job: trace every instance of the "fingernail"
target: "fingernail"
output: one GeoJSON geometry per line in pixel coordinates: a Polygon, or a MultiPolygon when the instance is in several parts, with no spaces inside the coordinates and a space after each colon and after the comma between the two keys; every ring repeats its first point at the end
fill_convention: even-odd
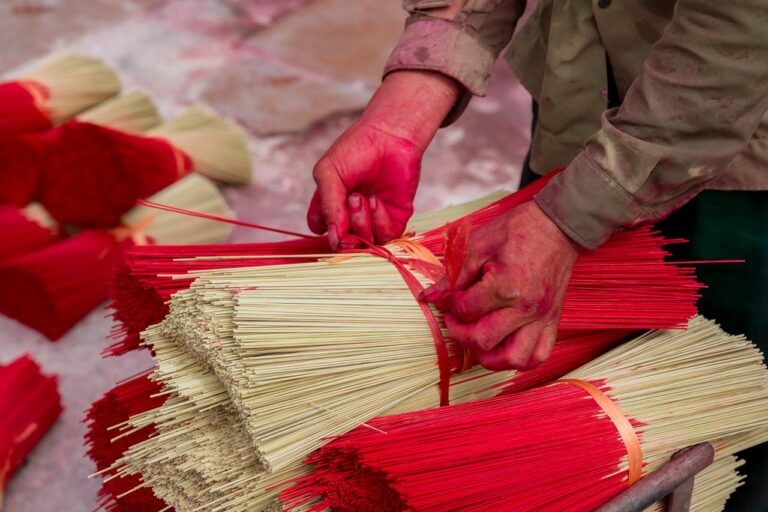
{"type": "Polygon", "coordinates": [[[328,242],[332,251],[337,251],[339,246],[339,237],[337,228],[335,224],[329,224],[327,234],[328,242]]]}
{"type": "Polygon", "coordinates": [[[351,194],[348,199],[351,211],[354,213],[356,213],[360,211],[362,207],[362,203],[361,198],[359,194],[351,194]]]}
{"type": "Polygon", "coordinates": [[[377,209],[378,205],[378,201],[375,195],[371,195],[369,198],[369,203],[370,209],[374,211],[377,209]]]}

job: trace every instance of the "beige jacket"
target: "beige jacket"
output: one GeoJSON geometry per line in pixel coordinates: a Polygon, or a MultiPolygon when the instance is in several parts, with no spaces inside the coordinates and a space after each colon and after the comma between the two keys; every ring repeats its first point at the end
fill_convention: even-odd
{"type": "MultiPolygon", "coordinates": [[[[599,246],[617,229],[665,217],[703,189],[768,191],[768,0],[540,0],[536,9],[515,37],[506,56],[520,79],[539,104],[539,119],[532,144],[531,167],[541,174],[564,165],[569,167],[536,197],[537,204],[570,236],[587,249],[599,246]],[[606,52],[610,59],[622,101],[622,108],[607,110],[606,52]]],[[[411,14],[407,26],[385,69],[385,73],[400,69],[430,69],[455,78],[473,95],[484,95],[493,63],[510,40],[526,0],[470,0],[454,21],[430,17],[430,9],[451,5],[452,0],[405,0],[404,6],[411,14]]]]}

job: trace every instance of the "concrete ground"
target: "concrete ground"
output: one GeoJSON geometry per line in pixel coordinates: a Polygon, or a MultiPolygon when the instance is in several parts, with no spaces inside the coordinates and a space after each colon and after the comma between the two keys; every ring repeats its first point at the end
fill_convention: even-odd
{"type": "MultiPolygon", "coordinates": [[[[63,0],[5,0],[0,3],[0,75],[12,76],[17,69],[53,50],[75,50],[102,57],[119,69],[127,88],[138,87],[148,90],[157,99],[163,114],[171,117],[191,102],[204,102],[238,120],[247,128],[255,161],[255,181],[251,186],[225,190],[229,200],[242,219],[294,230],[305,230],[304,212],[313,188],[311,166],[360,111],[379,82],[382,65],[402,28],[404,16],[397,0],[63,0]]],[[[105,360],[99,357],[111,325],[102,308],[92,313],[56,344],[4,317],[0,317],[0,363],[5,363],[25,352],[31,352],[47,372],[58,374],[66,412],[7,488],[6,512],[87,511],[94,509],[98,481],[86,478],[95,468],[83,454],[83,410],[116,382],[151,366],[151,359],[143,352],[105,360]]],[[[424,158],[422,184],[416,202],[417,212],[467,200],[500,188],[515,188],[529,137],[530,99],[503,64],[499,65],[488,97],[474,99],[460,122],[441,131],[424,158]]],[[[239,227],[233,234],[232,242],[263,240],[269,235],[239,227]]]]}

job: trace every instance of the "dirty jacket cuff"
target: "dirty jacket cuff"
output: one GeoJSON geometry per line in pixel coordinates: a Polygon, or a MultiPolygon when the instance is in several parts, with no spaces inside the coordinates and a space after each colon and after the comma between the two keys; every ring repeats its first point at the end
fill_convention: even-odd
{"type": "Polygon", "coordinates": [[[456,80],[464,87],[465,92],[448,115],[443,125],[448,124],[458,118],[468,103],[471,95],[485,96],[496,56],[481,45],[473,28],[454,21],[428,17],[416,17],[410,19],[398,43],[385,66],[384,75],[397,70],[421,70],[438,72],[456,80]]]}
{"type": "Polygon", "coordinates": [[[576,157],[565,171],[551,180],[534,198],[538,206],[573,240],[585,249],[595,249],[604,243],[615,231],[645,216],[641,208],[629,194],[611,177],[594,164],[588,156],[583,153],[576,157]]]}

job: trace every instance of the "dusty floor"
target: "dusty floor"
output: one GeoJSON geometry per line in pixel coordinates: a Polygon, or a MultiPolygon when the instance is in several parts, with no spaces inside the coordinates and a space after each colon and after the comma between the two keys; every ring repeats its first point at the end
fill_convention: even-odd
{"type": "MultiPolygon", "coordinates": [[[[380,79],[380,69],[405,19],[397,0],[110,0],[3,0],[0,4],[0,75],[12,76],[17,69],[53,50],[72,49],[102,57],[120,69],[126,88],[141,87],[153,93],[165,115],[174,115],[189,103],[202,101],[236,118],[247,127],[256,164],[254,185],[225,192],[242,219],[304,231],[304,211],[313,187],[310,171],[314,162],[362,108],[380,79]]],[[[0,364],[31,351],[47,372],[58,373],[66,412],[8,487],[5,508],[9,512],[92,511],[99,482],[86,479],[94,466],[83,456],[81,419],[85,408],[116,382],[150,366],[151,361],[144,353],[103,360],[99,356],[111,323],[104,310],[95,311],[55,345],[11,320],[0,317],[0,364]]],[[[487,98],[475,99],[459,123],[440,132],[424,159],[422,185],[417,198],[417,212],[473,198],[499,188],[514,188],[528,141],[530,99],[501,63],[487,98]]],[[[231,241],[259,241],[266,235],[239,227],[231,241]]]]}

